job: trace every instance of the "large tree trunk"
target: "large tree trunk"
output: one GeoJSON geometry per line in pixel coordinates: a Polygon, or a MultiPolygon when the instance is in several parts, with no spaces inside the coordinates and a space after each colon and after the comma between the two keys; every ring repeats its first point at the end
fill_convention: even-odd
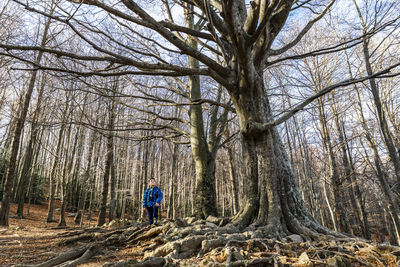
{"type": "Polygon", "coordinates": [[[195,162],[196,176],[194,203],[194,215],[198,218],[205,218],[210,215],[217,216],[216,201],[215,174],[215,158],[213,158],[207,147],[207,143],[204,142],[197,139],[196,136],[191,134],[191,142],[192,154],[195,162]]]}
{"type": "Polygon", "coordinates": [[[271,111],[264,87],[262,76],[262,72],[258,72],[252,79],[243,79],[235,95],[231,94],[239,120],[243,149],[245,173],[245,192],[242,208],[234,218],[234,223],[240,226],[246,226],[256,220],[260,209],[265,210],[266,217],[263,223],[265,235],[279,237],[292,233],[297,233],[313,238],[318,238],[318,233],[334,233],[317,223],[307,209],[300,192],[299,187],[290,162],[276,127],[270,127],[266,130],[257,126],[271,120],[271,111]],[[267,198],[267,205],[260,205],[260,190],[266,190],[267,198]],[[259,175],[263,175],[262,179],[265,183],[258,186],[259,175]],[[262,168],[263,172],[258,172],[258,167],[262,168]],[[263,166],[258,166],[259,162],[263,166]]]}

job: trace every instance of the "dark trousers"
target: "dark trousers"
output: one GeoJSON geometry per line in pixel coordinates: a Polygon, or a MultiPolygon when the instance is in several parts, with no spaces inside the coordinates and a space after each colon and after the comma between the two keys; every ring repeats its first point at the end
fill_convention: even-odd
{"type": "Polygon", "coordinates": [[[154,220],[154,218],[157,223],[158,215],[158,207],[156,206],[149,206],[151,207],[146,207],[147,210],[149,223],[150,225],[153,224],[154,220]]]}

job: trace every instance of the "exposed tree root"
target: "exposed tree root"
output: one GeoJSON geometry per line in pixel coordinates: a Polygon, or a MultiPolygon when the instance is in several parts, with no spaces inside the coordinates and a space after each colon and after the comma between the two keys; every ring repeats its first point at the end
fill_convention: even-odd
{"type": "Polygon", "coordinates": [[[94,233],[89,233],[85,234],[86,233],[76,236],[61,240],[58,244],[59,246],[63,246],[68,245],[74,243],[78,242],[76,241],[89,240],[87,239],[92,240],[94,237],[95,236],[94,233]]]}
{"type": "Polygon", "coordinates": [[[58,265],[75,258],[80,257],[87,249],[87,245],[80,247],[71,249],[63,253],[58,256],[40,264],[36,265],[21,265],[19,266],[30,267],[50,267],[58,265]]]}
{"type": "Polygon", "coordinates": [[[73,267],[86,262],[95,255],[96,255],[99,250],[102,246],[102,244],[96,243],[91,245],[85,250],[85,251],[82,256],[79,257],[74,260],[66,262],[58,266],[61,267],[73,267]]]}
{"type": "Polygon", "coordinates": [[[20,265],[27,267],[47,267],[54,266],[65,267],[76,266],[86,262],[99,252],[98,251],[109,246],[124,246],[128,238],[122,233],[136,232],[138,230],[142,230],[137,228],[131,229],[120,229],[108,231],[102,228],[88,229],[88,231],[93,233],[86,233],[85,231],[81,231],[63,235],[71,237],[61,240],[59,243],[60,246],[75,244],[82,241],[87,241],[90,243],[83,245],[71,249],[47,261],[37,265],[20,265]]]}
{"type": "Polygon", "coordinates": [[[280,234],[269,235],[277,225],[272,223],[265,227],[249,227],[245,230],[241,230],[231,223],[221,227],[223,219],[213,218],[206,220],[178,220],[174,222],[165,222],[159,226],[134,227],[114,230],[107,230],[103,228],[90,229],[86,231],[76,231],[70,234],[64,233],[63,237],[68,237],[59,244],[79,244],[79,242],[89,242],[85,244],[62,253],[52,259],[37,265],[24,265],[37,267],[58,266],[76,266],[89,261],[100,252],[106,249],[123,249],[128,245],[137,247],[141,252],[138,257],[117,262],[104,264],[104,266],[123,266],[127,264],[131,266],[162,266],[166,264],[199,265],[202,260],[204,265],[221,266],[286,266],[297,264],[310,265],[314,264],[338,266],[342,264],[360,264],[364,266],[396,266],[400,258],[400,248],[388,245],[377,245],[365,240],[348,237],[324,228],[325,234],[312,231],[305,226],[301,235],[289,235],[285,228],[275,229],[280,234]]]}

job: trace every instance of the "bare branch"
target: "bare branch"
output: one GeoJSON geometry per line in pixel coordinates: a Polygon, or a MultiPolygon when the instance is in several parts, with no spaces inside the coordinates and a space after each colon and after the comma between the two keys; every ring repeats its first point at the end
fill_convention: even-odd
{"type": "MultiPolygon", "coordinates": [[[[332,91],[337,88],[347,86],[353,84],[362,82],[368,80],[372,78],[383,78],[392,77],[395,75],[386,75],[394,69],[400,66],[400,62],[393,65],[381,71],[365,77],[348,79],[327,87],[323,89],[318,92],[284,113],[283,115],[276,119],[272,121],[265,123],[251,122],[247,127],[246,131],[251,132],[263,132],[286,121],[292,117],[298,112],[304,109],[308,105],[316,99],[332,91]]],[[[395,76],[400,75],[400,73],[396,73],[395,76]]]]}
{"type": "Polygon", "coordinates": [[[312,27],[315,23],[321,19],[335,2],[337,0],[332,0],[320,14],[313,19],[308,22],[307,24],[297,36],[289,43],[280,49],[274,50],[269,54],[272,55],[278,55],[283,53],[287,51],[294,46],[299,43],[299,42],[304,36],[312,27]]]}

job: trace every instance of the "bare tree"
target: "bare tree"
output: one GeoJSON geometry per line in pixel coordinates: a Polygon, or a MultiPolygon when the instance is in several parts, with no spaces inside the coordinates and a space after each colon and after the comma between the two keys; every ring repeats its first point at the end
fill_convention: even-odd
{"type": "MultiPolygon", "coordinates": [[[[107,127],[108,131],[106,138],[107,140],[106,155],[104,172],[103,177],[103,185],[101,201],[100,212],[98,219],[98,226],[102,226],[105,222],[107,205],[108,191],[109,190],[110,172],[114,170],[112,166],[114,163],[114,139],[113,132],[115,120],[115,113],[116,105],[111,99],[108,104],[108,123],[107,127]]],[[[112,85],[110,85],[115,93],[118,88],[118,82],[114,81],[112,85]]]]}

